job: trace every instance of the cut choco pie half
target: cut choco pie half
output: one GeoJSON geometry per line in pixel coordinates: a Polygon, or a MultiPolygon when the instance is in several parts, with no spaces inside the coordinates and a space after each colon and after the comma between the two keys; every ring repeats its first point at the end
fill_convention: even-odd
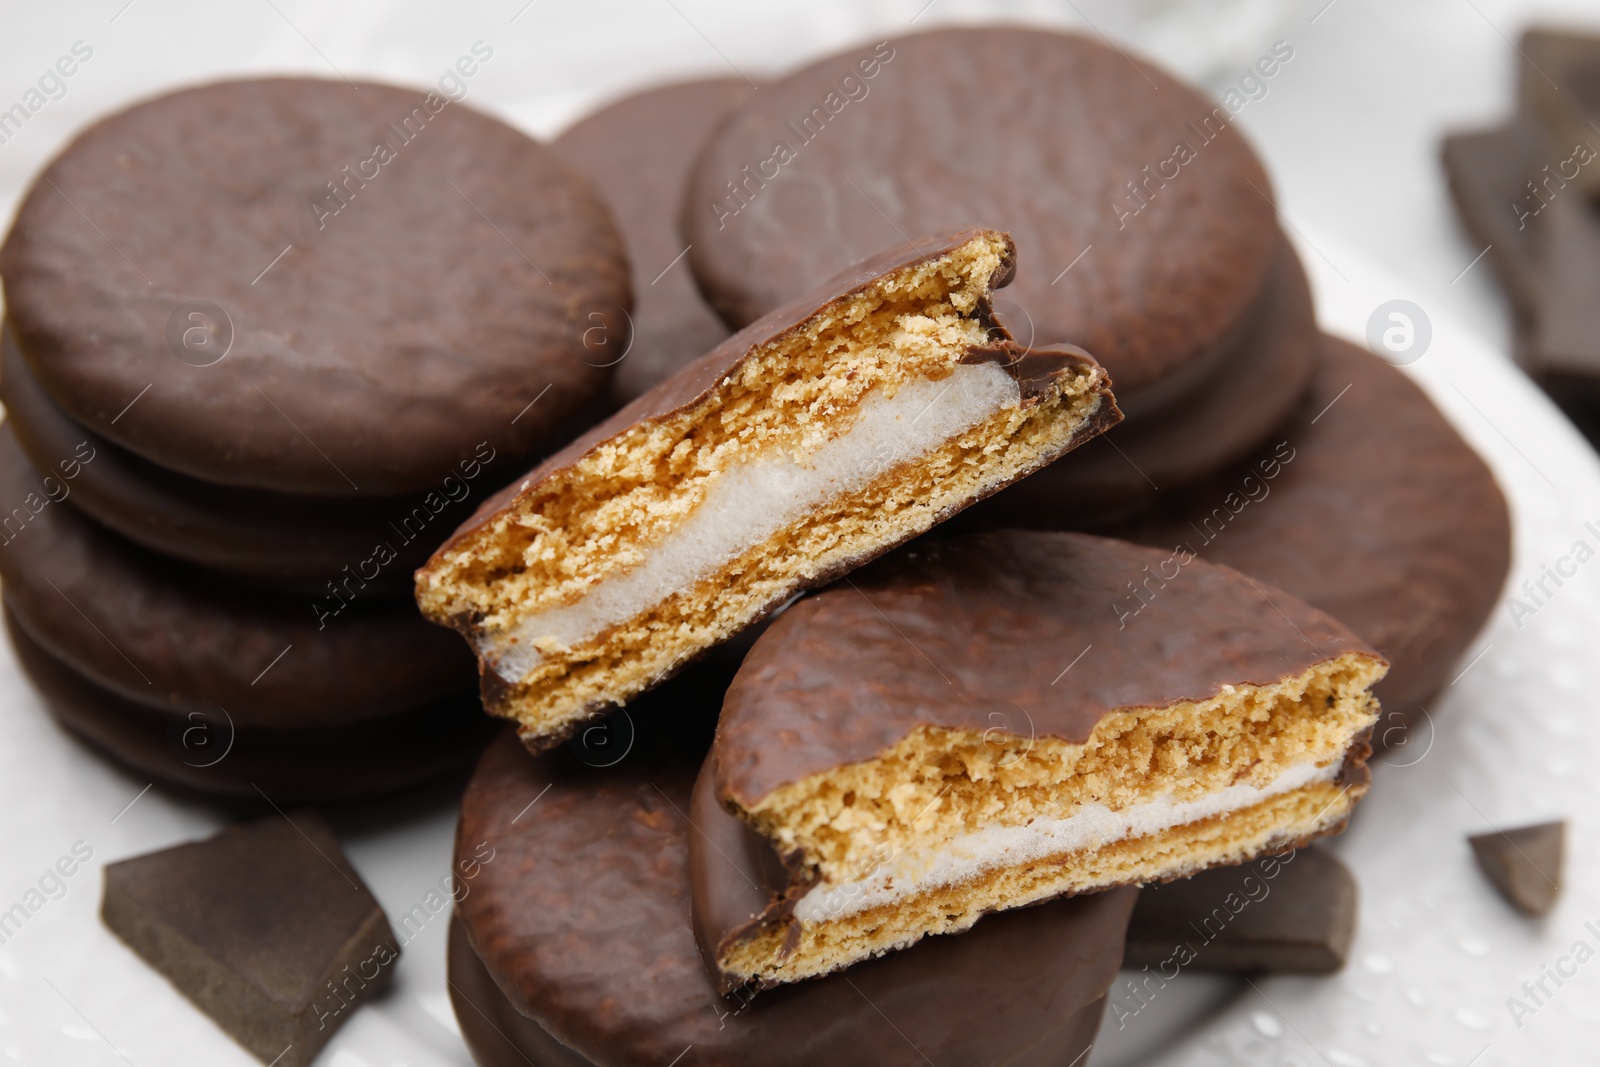
{"type": "Polygon", "coordinates": [[[757,321],[603,423],[486,504],[417,574],[417,599],[427,617],[459,630],[478,651],[485,706],[518,722],[524,743],[541,750],[570,735],[584,721],[652,686],[701,652],[756,622],[799,592],[848,571],[1050,461],[1119,419],[1104,370],[1076,348],[1026,352],[992,318],[989,296],[1012,277],[1016,250],[1007,234],[970,230],[923,240],[861,263],[810,295],[757,321]]]}
{"type": "Polygon", "coordinates": [[[962,932],[988,912],[1115,886],[1170,879],[1291,847],[1341,828],[1367,784],[1368,739],[1379,708],[1367,690],[1387,668],[1382,658],[1330,616],[1227,568],[1095,536],[1007,531],[919,544],[788,610],[755,642],[727,694],[713,747],[714,795],[701,797],[701,821],[719,804],[767,839],[767,851],[711,848],[691,837],[698,937],[728,986],[780,984],[827,973],[937,933],[962,932]],[[750,884],[774,887],[758,901],[750,884]]]}

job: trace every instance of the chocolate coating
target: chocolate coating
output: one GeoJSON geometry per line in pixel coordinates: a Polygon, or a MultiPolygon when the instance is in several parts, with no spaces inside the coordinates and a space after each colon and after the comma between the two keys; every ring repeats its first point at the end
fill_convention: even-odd
{"type": "Polygon", "coordinates": [[[1249,454],[1291,414],[1312,380],[1320,344],[1309,285],[1292,247],[1280,238],[1273,266],[1256,307],[1238,342],[1227,348],[1228,359],[1166,409],[1140,417],[1136,414],[1064,459],[1022,480],[969,510],[958,521],[958,528],[1053,528],[1064,511],[1076,516],[1075,525],[1084,526],[1121,519],[1152,504],[1159,490],[1171,490],[1199,481],[1249,454]]]}
{"type": "Polygon", "coordinates": [[[311,590],[372,558],[376,544],[390,545],[397,557],[371,583],[373,593],[409,593],[411,571],[425,559],[429,551],[472,510],[474,493],[498,487],[506,479],[485,473],[475,458],[457,469],[454,477],[419,497],[351,499],[289,495],[204,482],[153,464],[68,418],[45,393],[17,347],[9,329],[0,329],[0,394],[8,423],[34,467],[50,472],[79,455],[93,453],[93,462],[79,465],[70,487],[74,504],[101,524],[153,551],[203,567],[311,590]]]}
{"type": "Polygon", "coordinates": [[[216,708],[183,714],[132,701],[90,681],[42,648],[20,625],[9,605],[4,612],[7,632],[22,667],[50,714],[63,726],[110,759],[147,778],[184,791],[260,805],[263,791],[274,803],[322,803],[371,796],[411,786],[469,765],[492,733],[492,722],[481,714],[470,696],[449,697],[422,707],[363,722],[296,729],[260,729],[238,726],[216,708]]]}
{"type": "Polygon", "coordinates": [[[0,426],[0,569],[6,599],[28,631],[54,654],[102,685],[132,700],[172,710],[212,713],[220,705],[242,726],[280,728],[321,728],[379,717],[470,688],[472,659],[453,637],[427,624],[409,602],[355,602],[320,625],[311,600],[240,589],[129,545],[77,513],[70,500],[53,501],[40,474],[27,463],[8,424],[0,426]]]}
{"type": "Polygon", "coordinates": [[[1375,654],[1342,624],[1281,591],[1224,567],[1118,541],[1079,534],[1003,531],[916,543],[838,586],[794,604],[757,640],[727,693],[713,751],[719,798],[750,807],[781,785],[876,756],[924,724],[980,734],[990,730],[1083,743],[1103,716],[1123,708],[1154,708],[1215,697],[1225,684],[1269,685],[1344,653],[1375,654]]]}
{"type": "Polygon", "coordinates": [[[306,1067],[357,1005],[387,984],[401,950],[380,905],[343,854],[332,831],[315,811],[301,811],[230,826],[212,837],[106,865],[101,915],[105,925],[260,1061],[278,1067],[306,1067]]]}
{"type": "Polygon", "coordinates": [[[421,90],[301,78],[220,82],[175,92],[110,116],[81,134],[44,172],[24,200],[0,257],[8,306],[23,352],[46,390],[73,419],[153,462],[203,480],[281,492],[341,496],[394,495],[432,488],[484,439],[506,458],[527,457],[568,413],[604,386],[618,336],[585,346],[589,311],[615,318],[631,301],[621,242],[602,202],[554,153],[499,121],[421,90]],[[185,308],[193,300],[210,300],[221,312],[185,308]]]}
{"type": "Polygon", "coordinates": [[[627,246],[635,298],[631,340],[614,373],[610,391],[618,403],[626,403],[727,337],[729,329],[704,301],[682,256],[686,243],[679,234],[678,217],[688,171],[706,138],[735,106],[755,90],[741,78],[717,78],[660,86],[619,99],[573,125],[551,145],[596,185],[612,209],[627,246]]]}
{"type": "Polygon", "coordinates": [[[706,1065],[785,1064],[1008,1064],[1064,1067],[1082,1053],[1098,1024],[1099,1000],[1114,977],[1133,894],[1127,891],[1055,903],[997,918],[965,936],[942,939],[818,980],[748,1000],[718,997],[689,930],[688,796],[696,769],[690,752],[655,747],[649,736],[610,769],[586,767],[565,752],[533,758],[509,730],[485,753],[464,797],[457,849],[463,855],[484,840],[497,850],[457,909],[469,946],[453,945],[452,971],[462,1028],[484,1064],[507,1062],[507,1046],[536,1057],[538,1030],[497,1026],[498,1042],[484,1031],[484,1017],[511,1019],[488,993],[496,988],[514,1012],[581,1057],[550,1062],[606,1064],[667,1063],[692,1045],[693,1062],[706,1065]],[[475,959],[490,981],[476,977],[475,959]]]}
{"type": "Polygon", "coordinates": [[[764,87],[736,111],[701,153],[685,197],[683,227],[695,275],[714,306],[734,325],[746,324],[864,255],[919,233],[975,224],[1009,230],[1023,251],[1024,268],[1002,311],[1028,345],[1069,342],[1093,351],[1128,398],[1229,341],[1257,298],[1277,236],[1268,178],[1222,109],[1162,71],[1086,38],[1034,28],[962,26],[856,46],[764,87]]]}
{"type": "Polygon", "coordinates": [[[1257,456],[1208,482],[1163,502],[1155,511],[1109,532],[1168,550],[1181,544],[1209,562],[1227,564],[1260,581],[1271,583],[1337,618],[1391,661],[1390,671],[1373,689],[1386,711],[1373,736],[1378,746],[1451,679],[1451,671],[1494,607],[1509,568],[1511,529],[1506,503],[1489,469],[1418,387],[1398,370],[1363,349],[1331,337],[1324,339],[1315,384],[1295,415],[1257,456]]]}

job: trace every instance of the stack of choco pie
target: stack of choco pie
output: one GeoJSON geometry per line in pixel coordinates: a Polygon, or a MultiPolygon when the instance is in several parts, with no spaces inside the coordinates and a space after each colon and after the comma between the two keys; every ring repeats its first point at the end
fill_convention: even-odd
{"type": "Polygon", "coordinates": [[[703,82],[648,91],[599,111],[556,142],[617,201],[638,287],[674,286],[633,324],[641,340],[671,319],[717,346],[702,356],[663,338],[640,349],[628,405],[483,505],[417,574],[423,613],[459,631],[477,653],[485,709],[516,723],[484,755],[464,797],[457,852],[491,840],[508,860],[485,870],[457,911],[449,966],[457,1019],[479,1063],[1080,1063],[1093,1041],[1132,913],[1133,888],[1292,849],[1342,828],[1367,785],[1371,744],[1400,742],[1485,618],[1508,568],[1509,519],[1494,478],[1417,387],[1374,355],[1317,332],[1304,273],[1276,224],[1267,178],[1225,110],[1152,67],[1076,35],[971,26],[864,44],[759,87],[703,82]]]}
{"type": "Polygon", "coordinates": [[[285,78],[222,83],[166,95],[100,121],[51,162],[24,200],[0,257],[8,313],[0,346],[0,527],[6,623],[23,666],[61,724],[140,776],[213,794],[284,802],[348,797],[404,786],[471,760],[487,735],[471,693],[472,662],[453,638],[422,620],[410,598],[411,572],[460,520],[605,389],[630,297],[624,257],[609,213],[587,183],[536,141],[432,92],[285,78]]]}

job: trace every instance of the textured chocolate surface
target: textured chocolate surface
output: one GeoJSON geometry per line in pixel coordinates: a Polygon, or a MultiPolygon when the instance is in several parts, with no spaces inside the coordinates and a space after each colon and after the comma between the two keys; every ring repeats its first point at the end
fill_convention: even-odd
{"type": "Polygon", "coordinates": [[[401,949],[380,906],[342,853],[332,831],[314,811],[301,811],[228,827],[214,837],[109,864],[105,868],[101,918],[115,934],[257,1058],[276,1067],[304,1067],[361,1003],[386,985],[401,949]]]}
{"type": "Polygon", "coordinates": [[[1294,417],[1251,459],[1205,484],[1165,501],[1151,514],[1107,532],[1166,550],[1182,545],[1206,561],[1230,565],[1260,581],[1271,583],[1339,619],[1391,661],[1390,671],[1373,689],[1386,711],[1373,736],[1378,747],[1396,742],[1405,721],[1441,687],[1494,606],[1509,568],[1511,530],[1507,506],[1491,472],[1428,399],[1405,375],[1369,352],[1338,339],[1325,338],[1315,384],[1294,417]]]}
{"type": "MultiPolygon", "coordinates": [[[[775,341],[827,308],[846,301],[887,272],[945,256],[975,238],[979,231],[967,230],[919,238],[912,246],[895,246],[852,266],[805,295],[761,317],[573,441],[518,480],[485,501],[439,552],[447,551],[514,501],[519,493],[575,463],[596,446],[611,439],[636,424],[682,411],[706,397],[718,382],[735,373],[759,346],[775,341]]],[[[991,308],[979,307],[978,314],[990,322],[995,349],[983,355],[1014,360],[1009,364],[1027,395],[1043,386],[1040,380],[1064,372],[1064,366],[1083,367],[1096,362],[1088,356],[1062,347],[1029,359],[1004,328],[990,318],[991,308]]],[[[1103,375],[1100,386],[1102,408],[1094,424],[1086,427],[1080,441],[1105,429],[1121,417],[1103,375]]],[[[990,283],[996,290],[1011,283],[1015,268],[1014,249],[990,283]]]]}
{"type": "Polygon", "coordinates": [[[219,83],[176,92],[111,116],[84,132],[47,168],[24,200],[0,257],[8,308],[23,351],[47,391],[71,417],[153,462],[205,480],[290,493],[394,495],[433,487],[485,438],[506,460],[528,457],[565,415],[604,386],[620,336],[586,347],[589,311],[616,318],[631,301],[621,240],[594,190],[547,149],[494,119],[421,90],[303,78],[219,83]],[[209,328],[183,305],[196,299],[216,304],[209,328]]]}
{"type": "Polygon", "coordinates": [[[288,729],[263,729],[240,726],[224,708],[179,712],[133,701],[90,681],[40,646],[19,624],[8,606],[4,621],[19,662],[47,710],[64,727],[113,760],[169,787],[261,806],[263,792],[275,803],[325,802],[370,796],[410,786],[469,765],[494,730],[471,695],[448,697],[411,710],[356,723],[288,729]]]}
{"type": "Polygon", "coordinates": [[[76,512],[70,495],[56,503],[43,477],[27,463],[8,425],[0,428],[0,570],[7,600],[31,634],[55,654],[102,685],[145,704],[212,713],[220,704],[241,725],[268,727],[322,727],[363,720],[409,708],[472,686],[472,660],[458,641],[426,623],[408,601],[355,602],[320,622],[311,597],[290,597],[237,588],[127,544],[76,512]]]}
{"type": "Polygon", "coordinates": [[[1312,844],[1280,855],[1262,857],[1245,865],[1212,869],[1189,878],[1143,887],[1129,927],[1124,962],[1126,969],[1147,968],[1168,979],[1178,970],[1320,974],[1335,972],[1345,964],[1356,928],[1359,894],[1354,877],[1329,849],[1312,844]]]}
{"type": "Polygon", "coordinates": [[[630,400],[721,342],[730,331],[700,295],[683,255],[687,243],[679,234],[678,218],[687,174],[703,143],[733,107],[755,90],[742,78],[720,78],[660,86],[617,100],[573,125],[551,145],[596,185],[613,211],[627,247],[634,295],[631,343],[615,369],[610,391],[619,404],[630,400]]]}
{"type": "Polygon", "coordinates": [[[325,594],[324,582],[343,577],[343,568],[370,569],[377,545],[386,545],[396,556],[369,582],[372,593],[408,595],[411,572],[475,506],[475,499],[502,485],[506,477],[487,473],[477,456],[458,466],[454,476],[420,496],[366,499],[295,496],[205,482],[155,465],[68,418],[45,393],[19,351],[9,329],[0,329],[0,401],[5,404],[6,420],[35,467],[56,473],[63,462],[76,472],[69,486],[74,504],[92,518],[142,546],[177,559],[213,569],[301,587],[312,595],[325,594]],[[94,457],[91,463],[72,462],[87,454],[94,457]]]}
{"type": "Polygon", "coordinates": [[[1053,528],[1064,510],[1078,517],[1076,526],[1122,518],[1152,503],[1159,490],[1170,490],[1197,482],[1249,454],[1292,412],[1312,380],[1320,344],[1308,281],[1289,242],[1280,239],[1274,264],[1254,313],[1237,343],[1228,347],[1228,359],[1166,409],[1141,418],[1131,411],[1126,421],[1070,455],[975,506],[959,519],[961,528],[992,527],[1053,528]]]}
{"type": "MultiPolygon", "coordinates": [[[[961,937],[942,939],[850,969],[849,973],[751,997],[719,998],[700,958],[690,926],[687,813],[696,757],[642,733],[629,755],[609,768],[588,767],[567,752],[531,757],[509,729],[486,753],[464,797],[457,851],[488,841],[498,851],[457,909],[472,951],[513,1010],[590,1062],[613,1067],[639,1063],[752,1064],[1016,1064],[1065,1066],[1083,1051],[1097,1026],[1098,1001],[1114,977],[1133,893],[1121,892],[1061,902],[1000,917],[961,937]]],[[[485,1065],[504,1061],[508,1042],[535,1056],[537,1045],[516,1040],[525,1028],[501,1029],[502,1042],[491,1042],[479,1021],[491,1013],[486,981],[457,982],[454,991],[463,1028],[485,1065]],[[483,1009],[460,1011],[464,992],[483,1009]]],[[[452,972],[469,978],[472,969],[457,943],[452,972]]]]}
{"type": "Polygon", "coordinates": [[[1557,821],[1469,836],[1469,841],[1480,868],[1507,901],[1526,914],[1538,916],[1547,914],[1555,905],[1561,892],[1566,823],[1557,821]]]}
{"type": "Polygon", "coordinates": [[[1269,685],[1346,652],[1373,654],[1362,641],[1333,619],[1273,587],[1218,566],[1127,543],[1079,534],[1004,531],[916,543],[839,586],[799,602],[779,617],[753,646],[727,694],[714,748],[718,797],[749,807],[778,787],[844,764],[874,758],[922,725],[1084,742],[1102,717],[1119,709],[1158,707],[1215,697],[1224,685],[1269,685]]]}
{"type": "Polygon", "coordinates": [[[740,326],[805,291],[855,259],[915,234],[962,226],[985,225],[1013,232],[1024,258],[1017,284],[1001,303],[1002,314],[1025,344],[1074,343],[1094,352],[1132,405],[1138,392],[1228,342],[1256,299],[1277,239],[1269,179],[1224,110],[1161,71],[1090,39],[1033,28],[963,26],[849,48],[764,87],[735,112],[699,158],[684,203],[684,232],[696,278],[726,320],[740,326]]]}

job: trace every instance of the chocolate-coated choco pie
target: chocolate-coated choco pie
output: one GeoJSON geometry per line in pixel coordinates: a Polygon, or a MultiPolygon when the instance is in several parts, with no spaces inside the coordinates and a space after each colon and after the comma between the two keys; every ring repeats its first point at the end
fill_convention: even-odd
{"type": "Polygon", "coordinates": [[[1065,1067],[1084,1055],[1098,1028],[1103,997],[1115,975],[1134,892],[1123,890],[1058,902],[996,918],[965,937],[939,939],[839,975],[775,993],[721,996],[700,957],[690,925],[689,841],[697,834],[688,811],[702,743],[684,744],[684,720],[697,718],[694,708],[636,718],[639,735],[629,753],[609,767],[589,766],[567,749],[532,757],[509,730],[485,752],[463,798],[456,848],[465,857],[486,841],[496,850],[459,903],[450,948],[451,991],[464,1036],[480,1064],[631,1065],[670,1062],[691,1046],[693,1063],[726,1067],[837,1064],[845,1067],[937,1063],[1065,1067]]]}
{"type": "Polygon", "coordinates": [[[356,581],[363,596],[409,594],[411,571],[488,495],[505,483],[505,473],[491,469],[498,456],[485,440],[425,493],[401,497],[347,498],[285,494],[207,482],[156,465],[69,418],[46,393],[23,358],[9,329],[0,328],[0,394],[8,424],[33,465],[47,471],[70,459],[94,458],[74,465],[69,493],[76,508],[128,540],[175,559],[282,588],[293,587],[314,596],[329,597],[329,582],[356,581]]]}
{"type": "Polygon", "coordinates": [[[119,539],[74,510],[70,500],[52,501],[42,475],[25,460],[8,425],[0,425],[0,500],[7,504],[0,555],[5,600],[24,628],[53,654],[100,685],[135,701],[176,712],[214,713],[220,706],[240,726],[307,729],[370,720],[464,691],[472,685],[472,662],[456,640],[427,624],[407,602],[359,602],[321,626],[307,598],[240,588],[214,576],[191,571],[119,539]]]}
{"type": "Polygon", "coordinates": [[[105,118],[84,132],[46,168],[23,201],[0,256],[8,314],[24,357],[48,395],[74,421],[162,467],[206,481],[290,494],[391,496],[428,491],[484,441],[505,461],[527,461],[565,417],[604,386],[623,340],[630,285],[619,237],[600,198],[554,152],[497,120],[430,92],[379,85],[287,78],[222,82],[174,92],[105,118]],[[615,321],[603,340],[585,334],[591,310],[615,321]]]}
{"type": "Polygon", "coordinates": [[[730,332],[699,294],[684,258],[685,244],[679,233],[678,218],[686,175],[705,138],[753,88],[741,78],[721,78],[659,86],[618,100],[582,119],[553,142],[551,146],[593,182],[612,209],[628,249],[634,296],[631,337],[624,355],[619,353],[610,393],[618,403],[625,403],[721,342],[730,332]]]}
{"type": "Polygon", "coordinates": [[[259,728],[238,723],[223,707],[182,712],[129,699],[95,683],[39,645],[7,607],[4,626],[19,663],[48,711],[63,727],[148,781],[259,806],[264,794],[272,803],[322,803],[363,797],[411,786],[471,764],[490,735],[489,721],[476,712],[471,694],[451,696],[374,719],[293,728],[259,728]]]}
{"type": "Polygon", "coordinates": [[[1242,455],[1285,416],[1308,379],[1309,365],[1300,347],[1314,332],[1305,320],[1295,337],[1276,345],[1262,334],[1278,300],[1296,301],[1297,269],[1281,265],[1269,178],[1225,109],[1153,66],[1085,37],[1036,28],[963,26],[902,37],[838,52],[764,86],[738,107],[702,150],[683,201],[683,229],[691,265],[707,297],[731,324],[738,327],[809,289],[853,260],[917,234],[969,224],[1010,231],[1021,251],[1017,280],[995,306],[1024,345],[1080,344],[1106,367],[1127,420],[1097,445],[1051,470],[1049,479],[1072,479],[1081,463],[1096,467],[1059,490],[1086,507],[1125,511],[1148,497],[1150,480],[1163,489],[1211,472],[1242,455]],[[1159,468],[1146,479],[1110,446],[1138,436],[1146,423],[1187,428],[1185,449],[1142,444],[1159,468]],[[1233,403],[1221,434],[1213,400],[1191,413],[1189,395],[1221,379],[1251,400],[1233,403]],[[1276,270],[1287,289],[1267,284],[1276,270]],[[1263,374],[1263,360],[1284,364],[1263,374]]]}
{"type": "Polygon", "coordinates": [[[486,504],[417,574],[417,601],[431,620],[457,628],[478,651],[485,707],[516,722],[529,747],[546,748],[768,614],[799,592],[846,572],[1067,452],[1120,418],[1099,365],[1076,349],[1025,350],[992,319],[991,293],[1011,278],[1016,250],[1008,236],[991,229],[927,237],[872,258],[754,323],[593,429],[486,504]]]}
{"type": "Polygon", "coordinates": [[[1342,828],[1369,780],[1365,762],[1378,707],[1368,690],[1387,668],[1382,658],[1336,620],[1272,587],[1188,556],[1167,580],[1147,581],[1165,552],[1080,534],[1006,531],[918,543],[791,607],[754,643],[726,695],[710,759],[714,770],[690,813],[696,824],[736,816],[766,840],[766,847],[728,855],[711,832],[690,839],[697,931],[727,988],[797,982],[915,942],[926,935],[966,931],[986,913],[1076,893],[1178,877],[1297,845],[1342,828]],[[1145,587],[1136,609],[1120,608],[1131,587],[1145,587]]]}

